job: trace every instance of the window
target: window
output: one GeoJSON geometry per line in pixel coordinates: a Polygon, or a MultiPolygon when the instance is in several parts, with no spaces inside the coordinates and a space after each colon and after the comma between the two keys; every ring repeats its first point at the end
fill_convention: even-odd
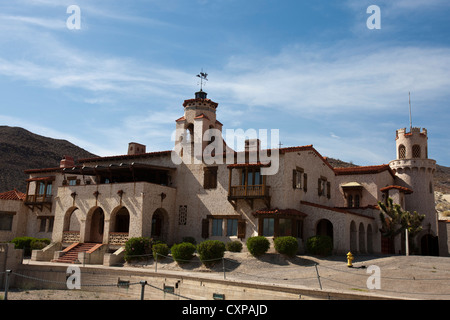
{"type": "Polygon", "coordinates": [[[264,218],[263,221],[263,236],[269,237],[274,235],[274,218],[264,218]]]}
{"type": "Polygon", "coordinates": [[[421,156],[421,149],[420,145],[413,145],[412,149],[413,157],[414,158],[420,158],[421,156]]]}
{"type": "Polygon", "coordinates": [[[54,217],[43,217],[39,218],[40,222],[39,228],[39,232],[51,232],[53,231],[54,217]]]}
{"type": "Polygon", "coordinates": [[[46,228],[46,220],[45,218],[41,218],[40,221],[40,225],[39,232],[45,232],[46,228]]]}
{"type": "Polygon", "coordinates": [[[347,203],[348,201],[347,205],[349,208],[353,207],[353,196],[351,195],[349,195],[347,199],[347,203]]]}
{"type": "Polygon", "coordinates": [[[318,179],[318,195],[321,196],[327,195],[327,196],[329,199],[331,195],[330,192],[331,186],[330,182],[327,182],[327,178],[323,177],[322,177],[318,179]]]}
{"type": "Polygon", "coordinates": [[[241,175],[241,185],[245,185],[245,180],[247,177],[247,185],[261,185],[262,183],[262,177],[260,172],[260,168],[249,168],[247,169],[243,169],[241,175]]]}
{"type": "Polygon", "coordinates": [[[185,205],[180,205],[179,208],[179,225],[186,225],[187,219],[187,206],[185,205]]]}
{"type": "Polygon", "coordinates": [[[229,236],[237,236],[238,226],[238,219],[227,219],[227,231],[226,235],[229,236]]]}
{"type": "Polygon", "coordinates": [[[400,145],[399,147],[398,154],[399,159],[405,159],[406,157],[406,149],[404,145],[400,145]]]}
{"type": "Polygon", "coordinates": [[[204,189],[213,189],[217,187],[217,173],[218,167],[205,167],[204,170],[204,189]]]}
{"type": "Polygon", "coordinates": [[[80,179],[76,179],[76,177],[69,177],[67,178],[68,184],[69,186],[73,186],[80,185],[80,179]]]}
{"type": "Polygon", "coordinates": [[[12,231],[12,225],[14,214],[15,213],[1,212],[0,213],[0,231],[12,231]]]}
{"type": "Polygon", "coordinates": [[[302,185],[304,185],[306,181],[304,178],[304,170],[301,168],[297,167],[297,168],[293,170],[293,188],[296,189],[302,189],[302,185]]]}
{"type": "Polygon", "coordinates": [[[223,219],[213,219],[212,222],[212,236],[222,236],[222,227],[223,219]]]}
{"type": "Polygon", "coordinates": [[[359,195],[355,195],[355,207],[358,208],[360,207],[360,197],[359,195]]]}
{"type": "Polygon", "coordinates": [[[279,221],[278,235],[281,236],[292,236],[292,219],[288,219],[280,218],[279,221]]]}

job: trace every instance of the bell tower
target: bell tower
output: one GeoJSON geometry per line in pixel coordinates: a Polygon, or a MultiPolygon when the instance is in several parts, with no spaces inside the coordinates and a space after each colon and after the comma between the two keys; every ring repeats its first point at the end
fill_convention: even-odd
{"type": "MultiPolygon", "coordinates": [[[[216,111],[219,104],[207,98],[207,94],[201,87],[200,91],[195,93],[195,98],[185,100],[183,104],[184,110],[184,115],[180,118],[176,120],[176,125],[177,137],[175,143],[175,147],[180,153],[182,155],[186,156],[185,152],[190,152],[191,157],[194,156],[194,163],[202,163],[202,158],[203,150],[214,140],[208,140],[205,133],[208,129],[216,129],[221,136],[222,128],[223,124],[216,120],[216,111]]],[[[202,72],[198,76],[201,80],[203,87],[203,81],[207,81],[207,74],[202,72]]],[[[215,140],[215,137],[210,138],[215,140]]]]}
{"type": "Polygon", "coordinates": [[[433,177],[436,169],[436,161],[428,158],[428,135],[427,130],[411,126],[409,132],[404,128],[396,130],[396,160],[391,161],[389,165],[396,175],[396,184],[402,186],[412,189],[413,193],[405,196],[405,209],[411,213],[416,211],[420,214],[424,214],[425,218],[422,224],[423,229],[421,233],[416,236],[416,246],[422,254],[430,254],[431,248],[431,242],[437,240],[437,216],[435,208],[434,187],[433,177]]]}

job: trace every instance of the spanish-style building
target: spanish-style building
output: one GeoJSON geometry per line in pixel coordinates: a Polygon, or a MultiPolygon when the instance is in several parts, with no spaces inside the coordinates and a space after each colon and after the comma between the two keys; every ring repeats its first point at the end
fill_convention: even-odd
{"type": "MultiPolygon", "coordinates": [[[[408,211],[415,211],[426,215],[423,231],[415,238],[415,246],[421,254],[438,254],[438,223],[435,209],[433,183],[435,160],[428,159],[427,130],[418,128],[402,129],[396,131],[397,159],[383,165],[342,168],[335,168],[311,145],[264,150],[271,161],[263,161],[259,140],[247,139],[245,151],[236,152],[221,139],[222,125],[216,118],[217,103],[208,99],[205,92],[199,91],[195,98],[183,101],[184,114],[175,121],[175,129],[182,134],[175,139],[174,150],[147,153],[145,145],[133,142],[128,145],[128,154],[77,160],[77,166],[71,156],[65,156],[58,167],[26,170],[29,175],[26,195],[18,195],[19,200],[0,200],[0,240],[20,234],[51,238],[52,244],[43,250],[33,252],[33,259],[42,260],[64,261],[65,254],[84,244],[84,250],[92,263],[110,263],[121,254],[126,239],[143,236],[160,239],[169,244],[182,241],[183,237],[193,237],[199,242],[205,239],[216,239],[224,241],[241,240],[257,235],[272,237],[289,235],[298,238],[300,251],[304,253],[306,240],[313,235],[330,235],[335,253],[404,253],[404,235],[397,237],[393,243],[381,236],[378,201],[385,201],[389,197],[408,211]],[[204,161],[201,154],[214,142],[223,149],[212,153],[215,159],[224,159],[213,163],[204,161]],[[276,155],[276,174],[265,174],[264,169],[274,164],[276,155]],[[217,133],[212,139],[202,139],[208,130],[217,133]],[[2,201],[15,201],[22,204],[11,206],[2,201]],[[174,151],[179,158],[192,161],[174,161],[174,151]],[[241,156],[246,161],[235,161],[241,156]]],[[[447,224],[439,242],[440,255],[449,255],[447,224]]]]}

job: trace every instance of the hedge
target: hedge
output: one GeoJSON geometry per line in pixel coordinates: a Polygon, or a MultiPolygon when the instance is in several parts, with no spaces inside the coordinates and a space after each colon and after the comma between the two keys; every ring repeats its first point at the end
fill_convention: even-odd
{"type": "Polygon", "coordinates": [[[152,246],[152,250],[154,259],[158,261],[164,259],[169,253],[169,248],[167,244],[163,243],[159,243],[152,246]]]}
{"type": "Polygon", "coordinates": [[[23,249],[24,251],[24,256],[28,256],[31,255],[31,251],[34,250],[38,250],[43,249],[46,245],[50,244],[51,240],[46,238],[39,238],[29,237],[23,236],[25,237],[17,237],[10,241],[15,244],[15,249],[23,249]]]}
{"type": "Polygon", "coordinates": [[[278,237],[274,239],[274,246],[276,251],[281,254],[284,254],[291,257],[295,255],[297,255],[296,254],[298,250],[298,243],[297,239],[291,236],[284,236],[282,237],[278,237]]]}
{"type": "Polygon", "coordinates": [[[243,247],[241,241],[236,240],[234,241],[233,241],[226,243],[226,250],[232,252],[241,252],[243,247]]]}
{"type": "Polygon", "coordinates": [[[152,242],[151,238],[145,237],[134,237],[136,238],[131,238],[126,242],[125,246],[125,250],[124,259],[128,262],[134,260],[144,260],[148,258],[148,256],[151,252],[152,242]]]}
{"type": "Polygon", "coordinates": [[[251,237],[246,241],[246,245],[248,250],[252,255],[256,257],[261,255],[267,252],[270,247],[270,243],[268,239],[266,237],[262,236],[253,236],[255,237],[251,237]]]}
{"type": "Polygon", "coordinates": [[[172,256],[177,263],[183,263],[187,262],[192,259],[194,254],[196,250],[196,246],[190,242],[185,242],[178,244],[174,244],[170,249],[172,256]]]}
{"type": "Polygon", "coordinates": [[[218,240],[206,240],[197,245],[197,250],[200,259],[206,267],[212,266],[222,258],[223,258],[225,250],[225,244],[218,240]]]}
{"type": "Polygon", "coordinates": [[[315,255],[317,255],[326,256],[331,255],[333,247],[332,238],[328,236],[322,235],[317,235],[307,239],[306,244],[306,248],[308,253],[315,255]]]}

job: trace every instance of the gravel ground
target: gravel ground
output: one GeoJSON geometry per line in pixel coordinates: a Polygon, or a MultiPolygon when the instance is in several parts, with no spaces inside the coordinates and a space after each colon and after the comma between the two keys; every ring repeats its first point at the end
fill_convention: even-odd
{"type": "MultiPolygon", "coordinates": [[[[371,256],[367,255],[355,256],[353,267],[348,269],[345,256],[334,256],[323,258],[308,256],[297,256],[293,258],[287,258],[275,253],[268,253],[257,259],[246,252],[238,253],[226,252],[225,259],[226,278],[232,280],[255,281],[283,285],[319,288],[315,264],[320,277],[320,282],[324,290],[331,289],[353,292],[363,292],[371,294],[379,294],[396,298],[404,298],[430,300],[438,299],[450,300],[450,258],[446,257],[414,256],[371,256]],[[380,289],[372,290],[367,288],[368,279],[374,274],[368,272],[371,265],[378,266],[380,274],[380,289]]],[[[19,290],[11,289],[8,294],[8,299],[13,300],[138,300],[139,296],[113,292],[96,292],[81,290],[19,290]]],[[[188,275],[223,278],[223,266],[221,262],[211,268],[204,267],[196,256],[192,261],[180,266],[167,257],[157,265],[158,273],[180,273],[188,275]]],[[[132,265],[125,264],[121,267],[129,270],[144,269],[154,271],[156,266],[153,260],[132,265]]]]}

